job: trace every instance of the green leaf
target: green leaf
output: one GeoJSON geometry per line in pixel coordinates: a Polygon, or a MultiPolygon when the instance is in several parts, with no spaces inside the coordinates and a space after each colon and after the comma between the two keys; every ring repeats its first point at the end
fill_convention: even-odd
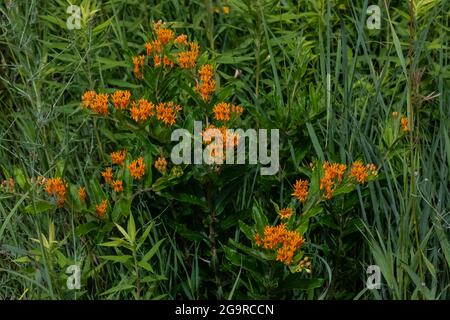
{"type": "Polygon", "coordinates": [[[29,214],[37,214],[48,211],[54,208],[54,205],[51,203],[47,201],[41,200],[42,201],[38,201],[25,207],[25,212],[29,214]]]}
{"type": "Polygon", "coordinates": [[[264,229],[265,226],[268,225],[268,221],[266,216],[264,214],[259,206],[255,203],[252,208],[252,217],[256,224],[256,227],[259,233],[262,233],[264,229]]]}
{"type": "Polygon", "coordinates": [[[153,256],[157,251],[159,248],[159,247],[161,244],[165,239],[162,239],[155,243],[155,245],[149,250],[150,251],[146,253],[142,259],[143,262],[148,262],[153,256]]]}
{"type": "Polygon", "coordinates": [[[296,273],[288,276],[284,280],[280,282],[277,290],[282,291],[297,289],[304,290],[308,290],[318,288],[322,286],[324,282],[324,279],[318,278],[306,278],[300,273],[296,273]]]}
{"type": "Polygon", "coordinates": [[[125,264],[133,257],[130,255],[121,255],[119,256],[100,256],[100,258],[110,261],[117,262],[124,264],[125,264]]]}
{"type": "Polygon", "coordinates": [[[129,236],[131,241],[129,242],[133,243],[135,242],[136,236],[136,228],[133,216],[131,213],[128,222],[127,228],[127,232],[129,236]]]}
{"type": "Polygon", "coordinates": [[[140,250],[139,249],[143,244],[147,238],[152,228],[153,228],[154,223],[153,220],[145,230],[140,239],[137,245],[136,250],[140,250]]]}

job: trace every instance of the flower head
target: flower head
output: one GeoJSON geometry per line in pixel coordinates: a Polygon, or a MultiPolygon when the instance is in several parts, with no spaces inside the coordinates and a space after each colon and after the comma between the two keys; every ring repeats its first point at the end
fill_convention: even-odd
{"type": "Polygon", "coordinates": [[[293,214],[293,209],[289,207],[290,208],[284,208],[279,211],[279,213],[278,213],[281,219],[289,219],[293,214]]]}
{"type": "Polygon", "coordinates": [[[366,169],[366,167],[362,162],[358,160],[353,163],[350,173],[350,176],[357,180],[360,184],[364,184],[367,181],[368,173],[366,169]]]}
{"type": "Polygon", "coordinates": [[[123,166],[126,156],[126,150],[120,150],[111,153],[111,159],[113,164],[117,164],[118,165],[123,166]]]}
{"type": "Polygon", "coordinates": [[[296,198],[301,202],[304,203],[306,200],[308,196],[308,193],[309,181],[300,179],[296,181],[294,185],[294,192],[291,194],[296,198]]]}
{"type": "Polygon", "coordinates": [[[67,185],[63,182],[61,178],[57,177],[55,178],[51,178],[47,180],[45,187],[45,191],[50,195],[55,197],[56,199],[57,206],[60,207],[64,204],[65,200],[67,185]]]}
{"type": "Polygon", "coordinates": [[[176,122],[177,116],[176,111],[182,110],[180,106],[176,105],[172,102],[160,102],[156,107],[156,115],[158,120],[163,122],[166,125],[170,126],[175,124],[176,122]]]}
{"type": "Polygon", "coordinates": [[[97,114],[109,115],[108,114],[108,94],[96,94],[92,104],[91,105],[91,109],[97,114]]]}
{"type": "Polygon", "coordinates": [[[107,167],[101,174],[107,184],[111,184],[113,175],[112,171],[112,167],[107,167]]]}
{"type": "Polygon", "coordinates": [[[409,131],[408,120],[408,118],[406,117],[402,117],[400,121],[401,121],[401,125],[402,131],[407,132],[409,131]]]}
{"type": "Polygon", "coordinates": [[[123,181],[121,180],[113,180],[111,184],[113,188],[114,192],[122,192],[124,190],[123,185],[123,181]]]}
{"type": "Polygon", "coordinates": [[[103,199],[100,204],[97,205],[95,210],[98,217],[100,218],[104,218],[106,214],[106,211],[108,204],[106,199],[103,199]]]}
{"type": "Polygon", "coordinates": [[[130,102],[130,98],[131,94],[130,91],[126,90],[125,91],[121,90],[118,90],[113,93],[111,97],[115,108],[119,110],[125,110],[128,106],[130,102]]]}
{"type": "Polygon", "coordinates": [[[139,122],[145,121],[146,120],[151,117],[154,113],[154,109],[155,107],[153,103],[145,99],[140,99],[136,102],[133,102],[131,107],[130,109],[131,117],[134,121],[139,122]]]}
{"type": "Polygon", "coordinates": [[[324,171],[324,175],[320,180],[320,188],[324,193],[324,197],[327,199],[331,199],[334,193],[337,183],[341,183],[344,177],[345,172],[348,167],[344,164],[335,163],[331,164],[329,162],[325,161],[322,166],[324,171]]]}
{"type": "Polygon", "coordinates": [[[86,191],[84,187],[79,187],[78,191],[78,195],[81,202],[85,202],[86,196],[86,191]]]}
{"type": "Polygon", "coordinates": [[[145,171],[145,167],[144,158],[142,157],[139,158],[131,162],[129,166],[128,165],[130,172],[131,176],[135,178],[136,180],[140,180],[143,175],[144,175],[145,171]]]}
{"type": "Polygon", "coordinates": [[[141,56],[137,56],[133,57],[133,61],[134,71],[136,78],[140,79],[144,77],[143,76],[141,69],[145,68],[144,67],[145,61],[145,56],[143,55],[139,55],[141,56]]]}
{"type": "Polygon", "coordinates": [[[188,44],[187,40],[187,36],[186,34],[182,34],[178,36],[177,36],[174,41],[174,42],[176,45],[180,45],[187,46],[188,44]]]}
{"type": "Polygon", "coordinates": [[[286,224],[281,224],[277,226],[266,226],[264,229],[264,235],[261,239],[260,235],[255,235],[254,238],[255,242],[258,246],[262,246],[266,249],[275,249],[277,253],[276,260],[282,262],[287,265],[291,265],[295,252],[304,244],[304,240],[300,233],[286,229],[286,224]]]}
{"type": "Polygon", "coordinates": [[[198,71],[200,80],[197,84],[195,89],[202,97],[203,101],[208,101],[211,95],[214,91],[216,87],[216,82],[213,78],[214,74],[213,66],[209,64],[205,64],[200,67],[199,72],[198,71]]]}
{"type": "Polygon", "coordinates": [[[82,99],[82,106],[86,108],[90,108],[93,106],[94,100],[97,94],[95,91],[87,91],[83,94],[82,99]]]}
{"type": "Polygon", "coordinates": [[[162,156],[161,156],[156,160],[154,165],[157,170],[162,173],[165,173],[167,169],[167,163],[166,159],[162,156]]]}

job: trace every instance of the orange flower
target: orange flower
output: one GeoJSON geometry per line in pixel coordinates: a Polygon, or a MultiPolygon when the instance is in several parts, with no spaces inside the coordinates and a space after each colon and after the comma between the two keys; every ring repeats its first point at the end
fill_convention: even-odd
{"type": "Polygon", "coordinates": [[[113,175],[112,171],[112,167],[107,167],[101,174],[104,179],[106,183],[111,184],[113,175]]]}
{"type": "Polygon", "coordinates": [[[309,181],[300,179],[296,181],[294,185],[294,192],[291,194],[295,197],[301,202],[304,203],[306,200],[308,196],[308,193],[309,181]]]}
{"type": "Polygon", "coordinates": [[[151,44],[152,48],[153,49],[155,53],[160,54],[162,51],[162,44],[160,40],[153,40],[151,44]]]}
{"type": "Polygon", "coordinates": [[[143,175],[144,175],[145,171],[145,166],[144,159],[145,158],[141,157],[137,159],[131,162],[131,163],[129,166],[130,173],[136,180],[140,180],[143,175]]]}
{"type": "Polygon", "coordinates": [[[143,78],[143,75],[141,71],[144,67],[145,61],[145,56],[143,55],[139,55],[141,56],[137,56],[133,57],[134,72],[137,79],[143,78]]]}
{"type": "Polygon", "coordinates": [[[289,219],[293,214],[293,209],[291,208],[284,208],[279,211],[279,215],[281,219],[289,219]]]}
{"type": "Polygon", "coordinates": [[[199,72],[199,76],[200,80],[197,84],[195,90],[201,95],[203,100],[205,101],[209,100],[210,96],[215,89],[216,85],[216,83],[214,79],[212,79],[213,77],[214,72],[213,67],[209,64],[205,64],[200,67],[199,72]]]}
{"type": "Polygon", "coordinates": [[[116,90],[111,97],[114,105],[116,109],[121,110],[123,110],[127,108],[130,102],[130,98],[131,94],[128,90],[122,91],[124,90],[116,90]]]}
{"type": "Polygon", "coordinates": [[[106,214],[107,205],[107,201],[105,198],[101,203],[97,205],[95,210],[98,217],[103,219],[104,218],[106,214]]]}
{"type": "Polygon", "coordinates": [[[262,246],[263,242],[259,234],[257,232],[254,236],[254,239],[257,246],[262,246]]]}
{"type": "Polygon", "coordinates": [[[94,100],[96,96],[97,95],[95,91],[87,91],[83,94],[82,99],[82,106],[86,108],[90,108],[93,106],[94,100]]]}
{"type": "Polygon", "coordinates": [[[174,41],[175,44],[180,45],[188,45],[187,39],[187,35],[186,34],[182,34],[178,36],[177,36],[174,41]]]}
{"type": "Polygon", "coordinates": [[[118,151],[112,152],[111,155],[112,163],[115,164],[122,166],[123,166],[126,156],[126,150],[120,150],[118,151]]]}
{"type": "Polygon", "coordinates": [[[262,246],[266,249],[276,249],[277,255],[276,260],[282,262],[287,265],[291,264],[296,250],[300,249],[304,243],[304,239],[299,233],[295,231],[291,231],[286,229],[286,224],[281,224],[277,226],[266,226],[264,229],[264,237],[262,238],[258,235],[254,235],[255,242],[258,246],[262,246]]]}
{"type": "Polygon", "coordinates": [[[230,116],[231,110],[230,104],[223,102],[216,104],[213,109],[215,119],[221,121],[226,121],[230,120],[230,116]]]}
{"type": "Polygon", "coordinates": [[[199,77],[201,81],[206,82],[210,80],[213,76],[214,75],[214,71],[212,65],[208,64],[207,64],[200,66],[198,73],[199,73],[199,77]]]}
{"type": "Polygon", "coordinates": [[[407,132],[409,131],[408,122],[408,118],[406,117],[402,117],[401,119],[401,123],[402,131],[407,132]]]}
{"type": "Polygon", "coordinates": [[[242,114],[244,110],[243,107],[234,105],[232,105],[232,113],[234,113],[238,115],[242,114]]]}
{"type": "Polygon", "coordinates": [[[45,191],[50,195],[55,197],[56,199],[57,206],[60,207],[64,204],[67,186],[68,185],[64,183],[61,178],[57,177],[58,178],[51,178],[47,180],[45,187],[45,191]]]}
{"type": "Polygon", "coordinates": [[[153,60],[155,68],[156,67],[160,67],[161,65],[161,59],[159,55],[155,55],[154,57],[153,55],[153,60]]]}
{"type": "Polygon", "coordinates": [[[112,185],[114,192],[122,192],[124,190],[123,185],[123,181],[121,180],[114,180],[111,185],[112,185]]]}
{"type": "Polygon", "coordinates": [[[190,50],[181,52],[178,55],[178,59],[177,61],[180,67],[185,69],[190,68],[195,68],[199,53],[199,47],[197,43],[193,42],[188,42],[190,50]]]}
{"type": "Polygon", "coordinates": [[[361,161],[358,160],[353,163],[350,173],[350,176],[356,179],[360,184],[364,184],[367,180],[368,174],[366,168],[361,161]]]}
{"type": "Polygon", "coordinates": [[[160,102],[156,107],[156,111],[157,119],[165,124],[170,126],[175,124],[177,116],[176,111],[180,111],[181,107],[171,102],[163,103],[165,102],[160,102]]]}
{"type": "Polygon", "coordinates": [[[86,191],[84,187],[80,187],[78,190],[78,195],[81,202],[85,202],[86,196],[86,191]]]}
{"type": "Polygon", "coordinates": [[[163,58],[163,63],[165,67],[173,67],[174,64],[165,54],[163,58]]]}
{"type": "Polygon", "coordinates": [[[152,44],[151,44],[147,42],[146,44],[145,42],[145,47],[147,55],[151,55],[152,54],[153,48],[152,44]]]}
{"type": "Polygon", "coordinates": [[[108,114],[108,94],[96,94],[92,104],[91,105],[91,109],[97,114],[109,115],[108,114]]]}
{"type": "Polygon", "coordinates": [[[166,159],[162,156],[161,156],[156,160],[154,165],[157,170],[162,173],[165,173],[167,169],[167,163],[166,159]]]}
{"type": "Polygon", "coordinates": [[[330,165],[329,162],[326,161],[323,163],[324,175],[320,180],[320,190],[324,191],[324,197],[327,199],[331,199],[335,190],[336,183],[341,183],[343,179],[347,166],[344,164],[334,163],[330,165]]]}
{"type": "Polygon", "coordinates": [[[178,58],[177,61],[180,67],[186,69],[190,67],[190,59],[189,52],[187,51],[183,51],[178,54],[178,58]]]}
{"type": "Polygon", "coordinates": [[[153,103],[145,99],[139,99],[138,102],[134,102],[132,103],[132,107],[130,109],[131,114],[131,118],[137,122],[142,121],[144,121],[151,117],[154,113],[154,111],[153,111],[155,107],[153,103]]]}
{"type": "Polygon", "coordinates": [[[167,45],[174,37],[174,33],[172,30],[164,28],[159,28],[156,30],[157,40],[159,40],[162,44],[163,45],[167,45]]]}

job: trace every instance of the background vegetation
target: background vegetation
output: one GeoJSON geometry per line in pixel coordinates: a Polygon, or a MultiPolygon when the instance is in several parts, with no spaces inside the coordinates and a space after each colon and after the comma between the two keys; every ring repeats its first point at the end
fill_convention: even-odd
{"type": "Polygon", "coordinates": [[[105,299],[109,298],[224,299],[260,298],[329,299],[448,299],[450,278],[449,214],[450,210],[450,137],[449,2],[444,0],[378,1],[319,0],[279,1],[250,0],[206,1],[77,1],[82,9],[82,29],[69,31],[66,26],[68,1],[7,0],[0,2],[0,180],[15,179],[14,191],[4,184],[0,192],[0,298],[5,299],[105,299]],[[135,91],[140,86],[132,74],[131,58],[141,51],[154,22],[162,18],[172,28],[197,40],[206,57],[215,64],[218,95],[245,106],[245,127],[280,129],[280,171],[275,176],[259,176],[259,166],[234,166],[204,180],[201,169],[156,192],[142,192],[133,198],[130,214],[117,221],[129,238],[113,225],[80,228],[80,218],[70,207],[63,210],[33,204],[33,186],[28,181],[33,177],[60,174],[80,183],[88,182],[90,173],[100,172],[113,142],[131,138],[126,133],[109,131],[93,122],[80,107],[81,96],[86,89],[119,87],[135,91]],[[379,179],[326,203],[322,211],[309,222],[307,250],[313,261],[312,273],[292,274],[280,264],[258,262],[245,248],[252,245],[242,232],[239,221],[253,226],[256,212],[263,212],[272,220],[276,217],[273,202],[287,206],[295,179],[309,174],[308,165],[315,160],[348,163],[360,158],[379,167],[379,179]],[[82,290],[68,290],[66,267],[82,260],[82,290]],[[381,290],[366,290],[366,268],[373,263],[379,266],[383,275],[381,290]],[[381,30],[368,30],[366,8],[373,3],[381,6],[381,30]],[[408,117],[409,132],[400,131],[400,117],[408,117]],[[114,246],[99,246],[114,237],[124,238],[114,246]],[[120,257],[126,253],[134,257],[133,263],[120,257]],[[149,263],[138,265],[143,258],[149,263]]]}

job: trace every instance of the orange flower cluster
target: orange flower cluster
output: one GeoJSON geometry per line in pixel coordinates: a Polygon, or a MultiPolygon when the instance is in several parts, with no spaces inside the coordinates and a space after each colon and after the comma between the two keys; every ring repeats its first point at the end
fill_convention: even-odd
{"type": "Polygon", "coordinates": [[[157,40],[161,42],[162,45],[167,45],[174,37],[174,33],[172,30],[165,28],[158,28],[154,31],[156,32],[157,40]]]}
{"type": "Polygon", "coordinates": [[[155,67],[160,67],[162,64],[165,67],[174,67],[174,57],[177,56],[177,63],[182,68],[195,68],[199,53],[199,47],[196,43],[187,41],[187,35],[183,34],[180,35],[175,38],[175,33],[171,30],[163,27],[164,24],[161,20],[154,24],[153,33],[156,38],[150,42],[145,43],[146,54],[152,58],[155,67]],[[189,50],[178,52],[172,52],[172,43],[176,45],[179,48],[189,46],[189,50]],[[163,55],[163,51],[169,53],[163,55]]]}
{"type": "Polygon", "coordinates": [[[58,178],[51,178],[47,180],[45,187],[45,191],[50,195],[55,197],[56,199],[57,206],[60,207],[64,204],[65,200],[67,186],[68,185],[63,182],[61,178],[57,177],[58,178]]]}
{"type": "Polygon", "coordinates": [[[99,218],[104,218],[106,214],[107,205],[108,205],[107,201],[105,198],[101,203],[96,206],[96,213],[99,218]]]}
{"type": "Polygon", "coordinates": [[[357,180],[359,184],[364,184],[369,176],[375,176],[378,174],[376,166],[374,164],[370,163],[365,166],[362,162],[358,160],[353,163],[350,173],[350,177],[351,177],[357,180]]]}
{"type": "Polygon", "coordinates": [[[176,105],[172,102],[161,102],[156,106],[156,111],[157,119],[162,122],[166,125],[170,126],[175,124],[176,122],[177,116],[177,112],[182,110],[181,106],[177,105],[176,105]]]}
{"type": "Polygon", "coordinates": [[[280,210],[279,213],[278,213],[281,219],[289,219],[293,214],[293,209],[291,208],[284,208],[280,210]]]}
{"type": "Polygon", "coordinates": [[[165,173],[167,169],[167,163],[166,159],[162,156],[161,156],[156,160],[154,165],[157,170],[162,173],[165,173]]]}
{"type": "Polygon", "coordinates": [[[178,45],[186,46],[188,45],[187,36],[188,35],[182,34],[178,36],[177,36],[174,41],[175,44],[178,45]]]}
{"type": "Polygon", "coordinates": [[[82,96],[82,106],[85,108],[91,108],[93,105],[95,98],[97,94],[96,92],[91,90],[92,91],[86,91],[82,96]]]}
{"type": "Polygon", "coordinates": [[[222,138],[222,143],[225,148],[233,148],[237,146],[238,144],[239,139],[239,135],[236,133],[228,132],[226,127],[222,126],[218,128],[216,127],[212,124],[211,124],[207,127],[200,133],[203,138],[203,142],[207,144],[211,143],[213,141],[213,137],[216,138],[214,130],[215,129],[219,130],[221,134],[222,138]]]}
{"type": "Polygon", "coordinates": [[[200,81],[198,81],[195,89],[201,96],[204,101],[208,101],[211,95],[214,91],[216,87],[216,82],[213,78],[214,72],[213,67],[209,64],[205,64],[200,67],[199,72],[199,77],[200,81]]]}
{"type": "Polygon", "coordinates": [[[291,194],[296,198],[301,202],[304,203],[306,200],[308,196],[309,181],[300,179],[296,181],[294,185],[294,192],[291,194]]]}
{"type": "Polygon", "coordinates": [[[87,194],[86,196],[86,191],[84,187],[80,187],[78,190],[78,195],[81,202],[85,202],[85,201],[87,194]]]}
{"type": "Polygon", "coordinates": [[[126,90],[125,91],[121,90],[118,90],[113,93],[111,97],[115,108],[119,110],[126,110],[130,102],[130,98],[131,94],[130,91],[126,90]]]}
{"type": "Polygon", "coordinates": [[[335,163],[331,164],[326,160],[323,164],[324,176],[320,180],[320,190],[322,190],[326,199],[331,199],[336,187],[336,183],[342,182],[347,166],[344,164],[335,163]]]}
{"type": "Polygon", "coordinates": [[[243,110],[244,109],[240,106],[236,106],[228,103],[223,102],[216,104],[213,108],[214,116],[215,120],[224,121],[229,121],[232,113],[239,115],[242,114],[243,110]]]}
{"type": "Polygon", "coordinates": [[[107,184],[111,184],[113,176],[112,169],[112,167],[107,167],[101,174],[107,184]]]}
{"type": "Polygon", "coordinates": [[[296,251],[301,248],[304,243],[304,239],[299,233],[295,231],[291,231],[286,229],[286,224],[281,224],[277,226],[266,226],[264,229],[264,236],[262,237],[257,233],[254,237],[255,242],[258,246],[262,246],[266,249],[276,249],[277,255],[276,260],[282,262],[287,265],[291,264],[296,251]]]}
{"type": "Polygon", "coordinates": [[[145,99],[140,99],[136,102],[133,102],[131,107],[130,110],[131,117],[134,121],[138,122],[147,120],[147,119],[153,115],[155,107],[153,103],[145,99]]]}
{"type": "Polygon", "coordinates": [[[139,55],[141,56],[137,56],[133,57],[134,75],[135,73],[136,78],[141,79],[143,78],[143,74],[142,71],[144,67],[145,61],[145,56],[143,55],[139,55]]]}
{"type": "Polygon", "coordinates": [[[111,185],[113,188],[114,192],[122,192],[124,190],[123,185],[123,181],[121,180],[116,180],[112,181],[111,185]]]}
{"type": "Polygon", "coordinates": [[[82,106],[91,110],[95,113],[98,114],[108,115],[108,94],[98,94],[94,91],[86,91],[82,96],[82,106]]]}
{"type": "MultiPolygon", "coordinates": [[[[156,110],[156,115],[158,120],[169,126],[174,125],[176,122],[178,112],[182,110],[181,106],[177,105],[173,102],[160,102],[156,107],[152,102],[145,99],[140,99],[130,103],[130,92],[118,90],[112,94],[111,98],[116,109],[121,110],[126,110],[131,104],[130,111],[130,116],[134,121],[139,122],[145,121],[155,114],[155,108],[156,110]]],[[[93,110],[95,113],[100,114],[108,115],[108,94],[97,94],[93,91],[86,91],[82,97],[82,106],[93,110]]]]}
{"type": "Polygon", "coordinates": [[[408,118],[406,117],[402,117],[400,121],[401,121],[401,125],[402,131],[407,132],[409,131],[408,120],[408,118]]]}
{"type": "Polygon", "coordinates": [[[209,144],[209,155],[210,159],[217,163],[224,159],[226,155],[226,148],[234,148],[238,145],[239,139],[239,135],[233,132],[228,132],[226,127],[224,126],[218,128],[211,124],[203,130],[200,134],[202,136],[204,144],[209,144]],[[221,136],[217,136],[217,131],[218,130],[221,136]]]}
{"type": "Polygon", "coordinates": [[[130,171],[131,176],[135,178],[136,180],[140,180],[143,175],[144,175],[145,171],[145,165],[143,157],[141,157],[137,159],[133,161],[132,161],[128,167],[130,171]]]}
{"type": "Polygon", "coordinates": [[[190,68],[194,68],[196,65],[197,60],[199,55],[199,47],[197,43],[193,42],[189,42],[189,51],[185,51],[179,52],[177,61],[180,67],[186,69],[190,68]]]}
{"type": "Polygon", "coordinates": [[[126,150],[120,150],[111,153],[111,159],[113,164],[117,164],[118,165],[123,166],[126,156],[126,150]]]}

